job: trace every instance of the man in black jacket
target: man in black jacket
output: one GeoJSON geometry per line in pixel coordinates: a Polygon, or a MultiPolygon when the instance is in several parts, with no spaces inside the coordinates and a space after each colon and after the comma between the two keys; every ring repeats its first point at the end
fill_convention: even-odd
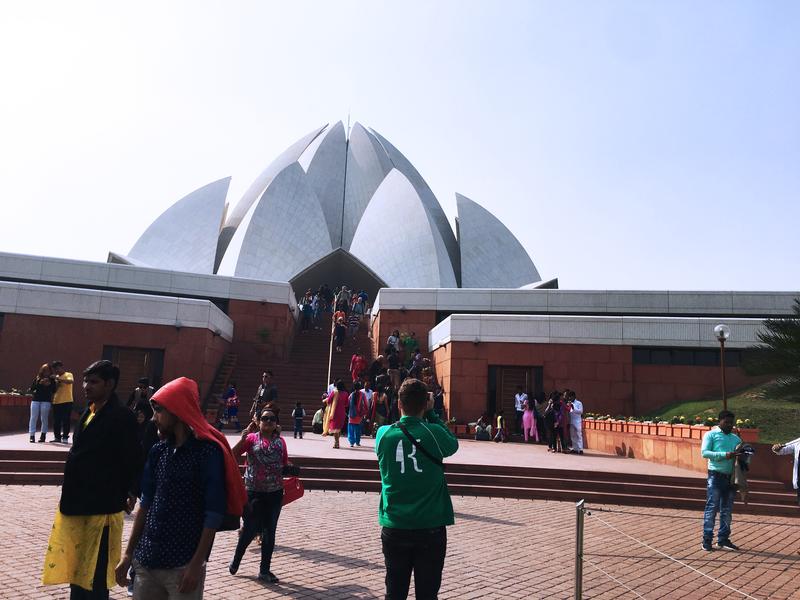
{"type": "Polygon", "coordinates": [[[130,513],[135,505],[143,463],[142,450],[138,440],[136,415],[119,402],[115,392],[120,370],[109,361],[104,360],[93,363],[83,372],[83,387],[88,406],[82,415],[74,436],[74,442],[66,459],[59,511],[51,534],[45,566],[44,583],[70,583],[70,600],[108,599],[109,582],[113,585],[113,568],[118,563],[121,544],[123,511],[130,513]],[[83,555],[78,548],[98,548],[97,555],[83,555]],[[59,562],[67,566],[59,570],[50,566],[59,562]],[[48,568],[60,573],[57,577],[49,577],[48,568]],[[94,564],[87,574],[86,561],[94,564]],[[83,529],[75,526],[83,522],[83,529]],[[109,543],[112,534],[115,539],[109,543]]]}

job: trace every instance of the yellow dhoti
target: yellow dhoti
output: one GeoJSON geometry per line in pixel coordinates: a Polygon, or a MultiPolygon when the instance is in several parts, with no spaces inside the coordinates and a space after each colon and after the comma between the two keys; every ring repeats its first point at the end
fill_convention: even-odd
{"type": "Polygon", "coordinates": [[[106,576],[107,588],[111,589],[116,585],[114,571],[120,559],[123,521],[123,513],[95,515],[66,516],[57,509],[46,552],[42,581],[43,585],[64,584],[75,584],[87,590],[92,590],[101,539],[104,527],[109,526],[108,563],[106,576]]]}

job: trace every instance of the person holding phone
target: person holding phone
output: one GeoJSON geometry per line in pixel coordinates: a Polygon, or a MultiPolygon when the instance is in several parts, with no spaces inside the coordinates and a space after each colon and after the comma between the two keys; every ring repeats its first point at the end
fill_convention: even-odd
{"type": "Polygon", "coordinates": [[[281,512],[284,492],[283,483],[283,467],[288,464],[287,445],[277,429],[277,417],[271,410],[264,410],[260,415],[258,422],[252,421],[232,450],[235,456],[247,455],[246,467],[244,476],[250,510],[246,511],[242,530],[232,559],[229,565],[229,571],[232,575],[237,573],[241,561],[247,548],[257,535],[261,535],[261,556],[258,580],[270,583],[278,583],[279,579],[271,572],[271,560],[274,548],[278,520],[281,512]]]}
{"type": "Polygon", "coordinates": [[[382,483],[379,506],[379,523],[382,527],[381,538],[386,570],[386,597],[401,600],[407,598],[412,571],[414,573],[416,598],[436,598],[440,587],[446,552],[447,539],[446,526],[454,524],[453,507],[447,487],[442,459],[455,453],[458,448],[458,442],[454,434],[443,424],[434,410],[426,386],[417,379],[406,379],[400,387],[398,404],[401,416],[398,422],[380,428],[377,433],[375,443],[382,483]]]}
{"type": "Polygon", "coordinates": [[[716,518],[719,512],[719,524],[717,549],[735,551],[739,549],[730,539],[733,505],[736,489],[732,482],[732,478],[736,457],[742,454],[735,449],[741,442],[740,437],[732,432],[735,417],[732,412],[724,410],[719,413],[719,423],[704,435],[701,446],[701,456],[708,460],[707,499],[704,514],[702,550],[709,552],[713,550],[712,544],[713,534],[716,518]]]}

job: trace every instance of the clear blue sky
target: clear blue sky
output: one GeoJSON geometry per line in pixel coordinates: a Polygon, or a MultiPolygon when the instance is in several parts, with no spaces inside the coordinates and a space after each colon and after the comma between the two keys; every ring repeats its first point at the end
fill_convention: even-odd
{"type": "Polygon", "coordinates": [[[234,205],[251,181],[282,150],[314,127],[351,116],[383,134],[413,162],[453,219],[457,191],[482,204],[502,220],[526,247],[544,278],[558,276],[564,289],[800,289],[800,1],[660,2],[656,1],[444,2],[143,2],[129,3],[5,0],[0,6],[0,57],[3,83],[0,98],[0,176],[3,227],[0,250],[103,261],[108,250],[127,252],[147,225],[177,199],[212,180],[233,175],[229,201],[234,205]]]}

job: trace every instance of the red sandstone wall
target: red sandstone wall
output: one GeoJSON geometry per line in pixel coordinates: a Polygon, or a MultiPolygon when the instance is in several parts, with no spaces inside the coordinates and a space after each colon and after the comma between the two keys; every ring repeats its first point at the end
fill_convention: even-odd
{"type": "MultiPolygon", "coordinates": [[[[629,415],[643,415],[671,402],[719,394],[719,372],[717,367],[633,366],[631,347],[569,344],[537,344],[453,342],[434,351],[433,359],[437,374],[444,388],[448,413],[462,422],[475,418],[486,409],[488,366],[542,366],[544,391],[568,388],[575,390],[588,412],[629,415]]],[[[757,383],[760,379],[748,377],[740,368],[726,369],[730,390],[757,383]]]]}
{"type": "Polygon", "coordinates": [[[485,410],[488,372],[489,365],[508,366],[543,366],[544,390],[569,388],[575,390],[587,405],[587,410],[595,412],[602,410],[614,412],[623,412],[632,407],[633,384],[630,347],[546,344],[487,343],[454,342],[434,351],[434,364],[446,393],[446,399],[453,415],[461,422],[475,418],[485,410]]]}
{"type": "Polygon", "coordinates": [[[284,305],[231,299],[228,306],[228,315],[234,322],[234,335],[230,350],[238,355],[239,364],[263,363],[266,359],[282,361],[288,358],[295,331],[295,320],[288,306],[284,305]],[[268,337],[265,342],[258,333],[263,329],[268,331],[268,337]]]}
{"type": "MultiPolygon", "coordinates": [[[[64,361],[66,368],[75,374],[78,381],[81,371],[92,362],[101,358],[104,345],[144,348],[164,349],[164,382],[183,375],[198,381],[202,395],[209,389],[222,358],[230,346],[229,342],[205,329],[183,327],[179,330],[172,326],[140,324],[28,315],[6,314],[0,338],[0,387],[27,388],[42,363],[57,359],[64,361]]],[[[76,384],[73,389],[76,402],[83,403],[80,385],[76,384]]],[[[121,396],[127,397],[129,390],[120,390],[121,396]]]]}
{"type": "Polygon", "coordinates": [[[381,310],[372,323],[371,328],[372,348],[374,356],[382,354],[388,337],[394,329],[408,333],[414,332],[422,351],[427,354],[427,341],[429,332],[436,324],[436,310],[417,310],[411,311],[389,310],[381,310]]]}
{"type": "MultiPolygon", "coordinates": [[[[703,473],[707,472],[707,461],[700,456],[701,440],[682,438],[675,438],[617,432],[584,429],[584,439],[586,448],[691,470],[703,473]]],[[[792,479],[792,456],[777,456],[772,453],[770,445],[757,443],[755,457],[752,462],[749,477],[753,479],[763,479],[782,482],[790,486],[792,479]]]]}

